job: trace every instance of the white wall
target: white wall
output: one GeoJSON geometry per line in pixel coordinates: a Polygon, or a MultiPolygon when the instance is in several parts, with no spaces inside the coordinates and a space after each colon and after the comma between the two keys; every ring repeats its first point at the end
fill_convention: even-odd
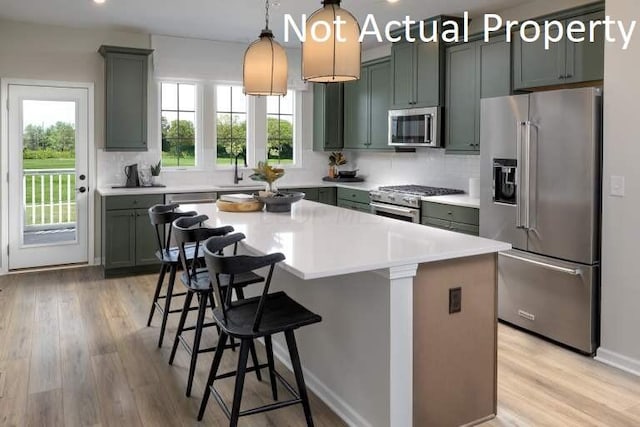
{"type": "MultiPolygon", "coordinates": [[[[617,44],[607,44],[605,52],[604,121],[604,174],[603,215],[601,348],[597,351],[599,360],[633,371],[640,376],[640,278],[636,270],[640,237],[640,229],[637,225],[640,206],[640,171],[637,166],[640,156],[639,134],[637,127],[639,116],[638,110],[635,106],[640,98],[640,38],[636,35],[628,51],[622,51],[617,44]],[[626,197],[622,198],[609,196],[610,179],[612,175],[624,176],[626,180],[626,197]]],[[[631,20],[640,17],[640,3],[636,0],[606,0],[607,13],[615,19],[631,20]]]]}
{"type": "MultiPolygon", "coordinates": [[[[104,70],[104,60],[97,51],[102,44],[146,48],[150,46],[149,36],[144,34],[101,30],[86,30],[44,25],[20,23],[0,20],[0,77],[7,78],[79,82],[94,82],[95,98],[95,125],[94,140],[97,147],[104,146],[104,107],[105,103],[104,70]]],[[[96,214],[96,238],[94,244],[97,257],[100,249],[99,218],[96,214]]],[[[7,248],[3,245],[1,249],[3,258],[7,248]]],[[[0,224],[4,224],[7,218],[1,217],[0,224]]],[[[89,186],[95,188],[94,182],[89,186]]],[[[89,156],[95,156],[94,152],[89,156]]]]}

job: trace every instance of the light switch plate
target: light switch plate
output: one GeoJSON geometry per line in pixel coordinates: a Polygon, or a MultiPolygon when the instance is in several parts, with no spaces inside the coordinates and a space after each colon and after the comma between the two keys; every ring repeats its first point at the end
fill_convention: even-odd
{"type": "Polygon", "coordinates": [[[610,195],[618,197],[625,197],[625,177],[621,176],[611,176],[610,187],[610,195]]]}

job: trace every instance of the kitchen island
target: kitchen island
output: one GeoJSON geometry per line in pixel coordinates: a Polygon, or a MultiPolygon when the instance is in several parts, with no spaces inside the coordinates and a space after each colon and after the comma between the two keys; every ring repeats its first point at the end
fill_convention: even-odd
{"type": "MultiPolygon", "coordinates": [[[[245,213],[219,212],[214,204],[185,205],[181,208],[209,215],[209,226],[230,225],[247,236],[242,245],[242,251],[258,254],[281,252],[287,257],[275,272],[272,290],[282,290],[324,318],[322,322],[299,332],[298,343],[308,386],[349,424],[367,426],[458,425],[477,422],[493,417],[496,411],[496,283],[497,252],[511,249],[508,244],[380,217],[302,200],[294,205],[291,213],[279,214],[263,212],[245,213]]],[[[274,347],[277,356],[288,364],[286,349],[276,336],[274,347]]]]}

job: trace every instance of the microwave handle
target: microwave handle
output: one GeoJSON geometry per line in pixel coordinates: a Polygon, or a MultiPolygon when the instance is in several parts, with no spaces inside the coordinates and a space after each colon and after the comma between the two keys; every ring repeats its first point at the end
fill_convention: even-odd
{"type": "Polygon", "coordinates": [[[432,137],[432,126],[433,116],[430,114],[425,114],[425,134],[424,143],[431,143],[433,138],[432,137]]]}

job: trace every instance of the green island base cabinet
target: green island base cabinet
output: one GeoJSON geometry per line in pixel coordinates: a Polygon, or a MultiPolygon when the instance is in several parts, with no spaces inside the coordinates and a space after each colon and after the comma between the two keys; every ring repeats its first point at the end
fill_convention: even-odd
{"type": "Polygon", "coordinates": [[[359,190],[339,187],[337,190],[337,206],[340,207],[366,213],[370,213],[371,212],[369,204],[369,192],[364,190],[359,190]]]}
{"type": "Polygon", "coordinates": [[[479,235],[479,208],[464,207],[424,201],[422,203],[422,217],[421,224],[477,236],[479,235]]]}
{"type": "Polygon", "coordinates": [[[148,210],[152,205],[164,203],[164,195],[125,195],[121,196],[102,196],[102,249],[104,272],[104,277],[112,277],[140,273],[144,273],[158,270],[159,262],[155,255],[157,248],[157,239],[154,227],[150,223],[148,210]]]}

